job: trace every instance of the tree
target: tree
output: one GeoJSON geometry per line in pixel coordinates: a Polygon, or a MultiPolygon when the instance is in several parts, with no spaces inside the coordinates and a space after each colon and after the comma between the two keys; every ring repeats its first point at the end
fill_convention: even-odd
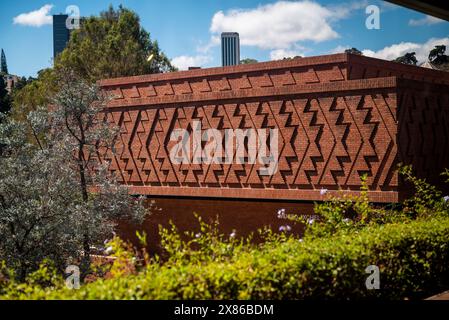
{"type": "Polygon", "coordinates": [[[409,53],[405,53],[404,55],[397,58],[392,61],[396,62],[410,65],[416,65],[418,61],[417,60],[415,56],[416,54],[415,52],[411,52],[409,53]]]}
{"type": "Polygon", "coordinates": [[[15,84],[13,89],[13,93],[22,89],[28,84],[29,84],[37,79],[30,77],[28,79],[25,77],[19,77],[17,82],[15,84]]]}
{"type": "Polygon", "coordinates": [[[12,117],[18,120],[25,120],[28,113],[34,110],[40,105],[48,105],[53,97],[59,90],[56,79],[58,74],[67,70],[71,70],[81,78],[91,83],[104,78],[126,76],[171,71],[175,70],[166,56],[160,51],[157,41],[151,41],[149,33],[142,28],[137,14],[120,6],[116,11],[112,6],[106,11],[101,13],[99,17],[94,16],[83,19],[78,30],[73,30],[67,48],[57,57],[53,68],[39,71],[37,79],[30,81],[23,87],[13,92],[13,100],[12,117]],[[148,61],[150,55],[154,55],[152,59],[148,61]]]}
{"type": "Polygon", "coordinates": [[[25,121],[28,113],[35,110],[40,106],[44,106],[49,104],[54,96],[58,91],[58,81],[54,69],[48,68],[48,69],[39,70],[37,79],[32,79],[27,80],[27,84],[21,88],[19,87],[15,88],[12,93],[13,106],[11,115],[15,120],[25,121]]]}
{"type": "Polygon", "coordinates": [[[3,76],[0,73],[0,113],[6,113],[10,111],[11,107],[11,99],[9,94],[6,88],[6,82],[3,76]]]}
{"type": "Polygon", "coordinates": [[[247,58],[242,60],[241,59],[240,64],[249,64],[258,63],[258,60],[250,58],[247,58]]]}
{"type": "Polygon", "coordinates": [[[428,59],[432,64],[437,66],[442,64],[449,63],[449,56],[445,55],[446,47],[445,45],[436,45],[435,48],[430,51],[428,59]]]}
{"type": "Polygon", "coordinates": [[[363,55],[363,53],[359,50],[357,48],[351,47],[353,48],[347,49],[346,48],[345,53],[347,53],[359,55],[363,55]]]}
{"type": "Polygon", "coordinates": [[[61,271],[69,264],[80,264],[83,278],[90,270],[91,247],[101,245],[106,238],[110,237],[118,219],[127,218],[141,222],[147,213],[143,207],[141,199],[130,198],[126,188],[115,181],[115,177],[107,171],[108,163],[95,160],[98,153],[113,153],[112,144],[117,131],[106,121],[105,104],[108,100],[97,87],[74,77],[70,73],[58,80],[61,89],[52,101],[51,112],[44,107],[29,113],[25,122],[7,118],[0,126],[0,143],[4,148],[0,161],[0,261],[5,260],[8,266],[17,271],[17,277],[23,280],[28,273],[36,269],[43,259],[52,259],[61,271]],[[33,134],[35,144],[30,143],[26,134],[27,126],[33,134]]]}
{"type": "Polygon", "coordinates": [[[56,60],[55,65],[56,70],[67,68],[74,71],[81,77],[93,82],[103,78],[138,75],[171,71],[175,70],[166,56],[160,51],[157,41],[150,40],[150,34],[141,27],[138,15],[132,11],[119,6],[117,11],[111,5],[108,10],[101,13],[99,17],[93,16],[82,20],[80,29],[73,31],[67,47],[56,60]],[[149,61],[149,55],[153,55],[153,59],[149,61]]]}
{"type": "Polygon", "coordinates": [[[9,74],[8,71],[6,59],[6,57],[3,49],[1,50],[0,67],[0,74],[9,74]]]}

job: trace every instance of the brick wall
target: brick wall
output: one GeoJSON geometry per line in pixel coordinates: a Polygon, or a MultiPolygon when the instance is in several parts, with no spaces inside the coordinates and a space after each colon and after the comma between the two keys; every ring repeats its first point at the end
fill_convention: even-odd
{"type": "Polygon", "coordinates": [[[312,200],[324,199],[320,189],[328,189],[330,194],[343,192],[356,194],[360,186],[360,175],[369,175],[370,197],[375,202],[397,202],[406,191],[395,170],[398,162],[413,163],[419,175],[435,180],[437,173],[448,167],[449,119],[447,112],[449,105],[449,74],[360,56],[338,54],[229,67],[204,69],[173,73],[102,80],[100,85],[114,96],[107,111],[107,120],[121,127],[114,154],[109,150],[102,151],[100,156],[111,163],[110,170],[115,172],[121,181],[130,186],[131,192],[139,194],[213,197],[312,200]],[[262,129],[279,128],[279,171],[273,176],[260,176],[257,171],[259,164],[173,164],[169,157],[171,131],[175,129],[191,130],[192,121],[199,121],[203,129],[214,128],[222,132],[227,129],[262,129]]]}

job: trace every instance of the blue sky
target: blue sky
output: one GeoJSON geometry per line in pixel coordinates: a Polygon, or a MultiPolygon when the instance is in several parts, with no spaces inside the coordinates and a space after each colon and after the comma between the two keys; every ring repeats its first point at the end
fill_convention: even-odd
{"type": "Polygon", "coordinates": [[[163,1],[133,0],[126,1],[76,0],[17,0],[13,2],[1,1],[0,8],[0,48],[4,49],[7,57],[9,72],[18,75],[33,76],[41,69],[51,66],[52,52],[52,30],[50,14],[64,13],[68,5],[77,5],[82,16],[96,15],[111,4],[115,6],[122,4],[138,13],[144,28],[151,33],[151,37],[158,40],[160,47],[175,64],[182,69],[188,66],[197,66],[208,67],[221,65],[217,36],[223,31],[236,31],[240,33],[242,45],[241,56],[266,61],[296,55],[309,56],[339,52],[350,46],[364,51],[364,54],[385,59],[392,59],[406,52],[415,51],[420,62],[424,62],[429,51],[435,44],[445,44],[449,47],[449,22],[438,20],[417,12],[390,4],[383,1],[338,1],[324,0],[310,1],[238,0],[167,0],[163,1]],[[380,10],[380,29],[369,29],[364,25],[368,15],[365,11],[368,5],[376,5],[380,10]]]}

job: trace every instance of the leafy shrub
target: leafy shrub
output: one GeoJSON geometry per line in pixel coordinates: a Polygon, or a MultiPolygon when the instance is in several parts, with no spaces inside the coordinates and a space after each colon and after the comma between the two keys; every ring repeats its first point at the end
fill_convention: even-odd
{"type": "MultiPolygon", "coordinates": [[[[407,180],[415,185],[416,195],[404,203],[404,208],[378,208],[369,203],[365,181],[359,196],[355,197],[332,198],[323,203],[317,204],[315,209],[320,218],[316,221],[306,221],[305,237],[301,238],[285,232],[278,234],[269,229],[260,232],[265,242],[257,245],[246,239],[237,238],[235,232],[230,235],[223,235],[218,230],[218,220],[209,225],[197,216],[201,232],[187,232],[182,235],[172,223],[170,229],[160,228],[161,245],[165,252],[161,257],[150,258],[145,251],[137,252],[117,237],[110,243],[116,259],[112,267],[112,276],[82,286],[80,290],[69,290],[60,285],[45,287],[32,281],[28,285],[16,286],[10,285],[0,293],[0,298],[47,299],[319,299],[352,299],[383,298],[390,299],[421,298],[449,288],[449,217],[446,197],[424,180],[413,177],[409,166],[400,170],[407,180]],[[367,276],[366,267],[376,265],[380,271],[380,290],[368,290],[366,286],[367,276]]],[[[146,245],[146,235],[137,234],[142,243],[146,245]]],[[[302,220],[294,216],[288,216],[292,220],[302,220]]]]}
{"type": "Polygon", "coordinates": [[[299,240],[292,237],[283,237],[257,246],[253,245],[244,246],[226,258],[198,260],[183,259],[173,260],[168,264],[158,263],[154,261],[139,274],[98,281],[82,286],[80,290],[59,289],[55,290],[36,290],[21,298],[38,299],[308,299],[312,298],[353,299],[381,297],[397,299],[422,297],[446,289],[449,285],[449,218],[436,217],[431,219],[420,219],[404,223],[396,223],[369,226],[354,233],[337,233],[328,237],[299,240]],[[367,276],[364,269],[370,265],[377,265],[380,269],[380,290],[367,290],[365,283],[367,276]]]}

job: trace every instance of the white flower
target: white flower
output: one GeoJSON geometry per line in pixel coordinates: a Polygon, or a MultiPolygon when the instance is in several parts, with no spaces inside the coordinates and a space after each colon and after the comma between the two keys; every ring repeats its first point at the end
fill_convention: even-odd
{"type": "Polygon", "coordinates": [[[106,248],[104,252],[106,255],[109,255],[113,253],[113,249],[112,246],[110,246],[106,248]]]}
{"type": "Polygon", "coordinates": [[[200,238],[201,237],[201,233],[197,233],[195,236],[196,238],[200,238]]]}
{"type": "Polygon", "coordinates": [[[347,223],[351,220],[347,218],[346,218],[342,220],[344,221],[343,222],[347,223]]]}
{"type": "Polygon", "coordinates": [[[230,238],[234,238],[236,235],[236,231],[235,230],[230,234],[230,238]]]}
{"type": "Polygon", "coordinates": [[[315,219],[311,218],[312,219],[308,219],[307,222],[310,226],[311,225],[314,223],[315,219]]]}
{"type": "Polygon", "coordinates": [[[286,218],[285,213],[285,209],[280,209],[279,211],[278,209],[277,218],[280,219],[284,219],[286,218]]]}
{"type": "Polygon", "coordinates": [[[285,231],[285,226],[280,226],[279,229],[280,233],[281,232],[285,231]]]}
{"type": "Polygon", "coordinates": [[[448,202],[449,200],[449,196],[446,196],[442,198],[445,200],[443,201],[448,202]]]}
{"type": "Polygon", "coordinates": [[[328,191],[328,189],[322,188],[320,191],[320,195],[322,195],[322,196],[326,194],[328,191]]]}

